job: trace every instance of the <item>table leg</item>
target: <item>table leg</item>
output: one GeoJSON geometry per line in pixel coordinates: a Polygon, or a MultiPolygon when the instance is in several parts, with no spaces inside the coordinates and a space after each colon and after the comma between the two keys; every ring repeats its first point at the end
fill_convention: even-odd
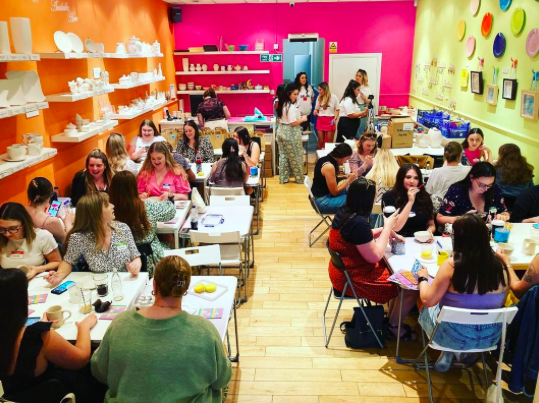
{"type": "Polygon", "coordinates": [[[230,358],[231,362],[239,362],[240,349],[239,348],[239,339],[238,328],[236,312],[236,306],[237,305],[233,304],[234,323],[235,329],[236,349],[236,355],[234,358],[230,358]]]}
{"type": "Polygon", "coordinates": [[[255,211],[257,218],[256,232],[253,234],[258,235],[259,231],[260,210],[260,203],[259,199],[260,195],[260,182],[257,187],[255,189],[256,195],[255,200],[256,198],[255,205],[255,211]]]}

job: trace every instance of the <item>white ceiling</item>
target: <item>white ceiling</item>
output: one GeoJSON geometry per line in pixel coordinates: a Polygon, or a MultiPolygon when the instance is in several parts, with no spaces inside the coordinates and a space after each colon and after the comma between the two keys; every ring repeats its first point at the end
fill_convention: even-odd
{"type": "Polygon", "coordinates": [[[321,2],[325,2],[329,3],[334,2],[346,2],[369,1],[415,1],[413,0],[162,0],[171,4],[198,4],[202,5],[221,4],[244,3],[289,3],[293,2],[294,3],[321,2]]]}

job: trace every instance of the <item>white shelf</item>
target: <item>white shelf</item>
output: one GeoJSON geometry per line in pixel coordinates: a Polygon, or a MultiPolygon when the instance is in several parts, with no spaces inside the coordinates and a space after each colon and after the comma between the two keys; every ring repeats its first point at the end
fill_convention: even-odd
{"type": "Polygon", "coordinates": [[[221,75],[244,74],[269,74],[271,70],[240,70],[238,71],[235,70],[231,71],[198,71],[190,72],[192,71],[186,72],[176,72],[176,75],[187,75],[221,75]]]}
{"type": "Polygon", "coordinates": [[[34,112],[38,110],[50,108],[48,102],[41,102],[39,103],[32,103],[21,106],[14,106],[7,108],[0,108],[0,119],[6,118],[26,113],[34,112]]]}
{"type": "Polygon", "coordinates": [[[86,99],[105,94],[109,93],[114,92],[114,88],[108,88],[97,91],[93,91],[82,93],[77,94],[67,93],[63,93],[51,95],[46,95],[46,100],[49,102],[74,102],[86,99]]]}
{"type": "Polygon", "coordinates": [[[129,89],[145,85],[149,85],[149,84],[158,82],[163,81],[167,78],[163,77],[160,77],[158,78],[152,78],[151,80],[139,81],[129,84],[124,84],[114,83],[110,85],[116,90],[121,89],[129,89]]]}
{"type": "Polygon", "coordinates": [[[0,180],[19,171],[26,168],[39,163],[43,161],[51,158],[57,153],[57,149],[51,148],[44,148],[41,155],[37,156],[30,156],[26,155],[25,160],[18,162],[8,162],[3,159],[9,157],[7,153],[0,155],[0,180]]]}
{"type": "Polygon", "coordinates": [[[40,55],[36,54],[0,54],[0,62],[4,62],[23,61],[39,61],[40,59],[40,55]]]}
{"type": "Polygon", "coordinates": [[[78,143],[83,141],[99,133],[109,130],[118,125],[118,121],[112,120],[105,124],[99,126],[89,131],[85,132],[79,132],[77,136],[67,136],[63,133],[60,133],[51,137],[51,141],[54,143],[78,143]]]}
{"type": "Polygon", "coordinates": [[[65,60],[82,59],[105,58],[121,59],[144,58],[157,58],[165,56],[161,53],[155,54],[128,54],[106,53],[76,53],[50,52],[48,53],[40,53],[39,56],[43,59],[61,59],[65,60]]]}
{"type": "Polygon", "coordinates": [[[135,113],[129,114],[118,114],[120,113],[110,115],[110,118],[120,120],[130,120],[142,115],[153,110],[153,107],[146,107],[135,113]]]}
{"type": "MultiPolygon", "coordinates": [[[[216,94],[267,94],[271,93],[269,89],[265,90],[232,90],[216,91],[216,94]]],[[[182,95],[186,94],[187,95],[202,95],[204,94],[204,90],[186,90],[184,91],[177,91],[177,94],[182,95]]]]}
{"type": "Polygon", "coordinates": [[[243,54],[252,55],[269,54],[269,51],[212,51],[210,52],[174,52],[174,55],[191,55],[196,56],[203,55],[238,55],[243,54]]]}
{"type": "Polygon", "coordinates": [[[167,104],[168,102],[170,102],[165,99],[164,101],[157,104],[152,107],[152,110],[155,111],[160,108],[167,104]]]}

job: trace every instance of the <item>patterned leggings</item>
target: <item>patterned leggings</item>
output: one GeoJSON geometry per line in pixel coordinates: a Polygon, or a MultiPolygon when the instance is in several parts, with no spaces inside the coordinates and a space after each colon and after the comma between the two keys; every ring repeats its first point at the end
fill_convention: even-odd
{"type": "Polygon", "coordinates": [[[279,126],[276,139],[279,147],[279,169],[280,183],[288,183],[291,174],[295,177],[297,183],[303,183],[304,178],[303,169],[303,150],[301,138],[302,132],[300,126],[289,126],[291,125],[281,123],[279,126]]]}

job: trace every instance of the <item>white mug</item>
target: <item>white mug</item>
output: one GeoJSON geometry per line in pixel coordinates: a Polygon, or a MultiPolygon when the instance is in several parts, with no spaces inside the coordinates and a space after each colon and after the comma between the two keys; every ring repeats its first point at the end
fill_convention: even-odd
{"type": "Polygon", "coordinates": [[[71,317],[71,312],[67,310],[63,310],[61,306],[59,305],[55,305],[50,307],[49,307],[46,312],[46,316],[49,321],[59,321],[51,326],[53,327],[51,328],[58,328],[62,326],[64,324],[65,320],[71,317]],[[68,313],[67,317],[64,316],[64,313],[68,313]]]}
{"type": "Polygon", "coordinates": [[[28,154],[31,156],[37,156],[41,155],[43,147],[42,144],[36,144],[32,143],[28,145],[28,154]]]}
{"type": "Polygon", "coordinates": [[[11,146],[7,147],[7,151],[8,155],[11,160],[19,160],[23,158],[26,154],[27,153],[26,148],[27,147],[20,144],[14,144],[11,146]]]}
{"type": "Polygon", "coordinates": [[[527,255],[531,255],[535,254],[536,244],[536,243],[533,239],[529,238],[525,238],[523,242],[523,253],[527,255]]]}
{"type": "Polygon", "coordinates": [[[343,165],[344,169],[344,173],[346,174],[350,174],[351,172],[351,170],[349,162],[345,162],[343,165]]]}

